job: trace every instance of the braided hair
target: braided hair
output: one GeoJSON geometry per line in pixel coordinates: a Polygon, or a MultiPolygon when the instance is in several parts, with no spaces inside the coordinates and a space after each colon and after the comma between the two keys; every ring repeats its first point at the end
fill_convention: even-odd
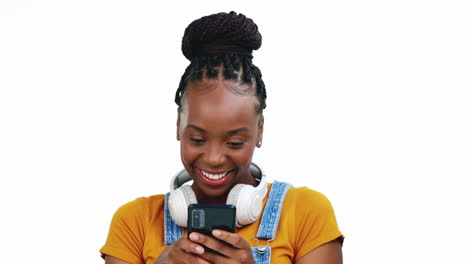
{"type": "Polygon", "coordinates": [[[252,51],[260,48],[262,39],[257,27],[253,20],[248,18],[242,14],[236,14],[233,10],[229,13],[220,13],[203,17],[194,21],[186,28],[182,42],[182,51],[184,55],[191,63],[189,64],[181,78],[179,86],[176,92],[175,101],[178,106],[179,114],[182,109],[183,98],[187,85],[191,81],[203,80],[203,78],[216,79],[220,73],[225,80],[231,80],[247,85],[250,89],[242,91],[241,90],[231,91],[239,94],[252,93],[254,92],[259,102],[257,113],[261,116],[263,110],[266,106],[266,92],[260,69],[252,63],[252,51]]]}

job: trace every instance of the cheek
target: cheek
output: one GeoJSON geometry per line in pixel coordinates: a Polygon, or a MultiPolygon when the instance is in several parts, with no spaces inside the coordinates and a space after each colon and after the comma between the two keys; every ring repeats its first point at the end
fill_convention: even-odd
{"type": "Polygon", "coordinates": [[[200,152],[197,148],[194,147],[187,143],[185,142],[187,141],[182,140],[181,143],[181,156],[183,163],[187,164],[192,162],[199,156],[200,152]]]}
{"type": "Polygon", "coordinates": [[[233,151],[229,154],[232,160],[237,164],[241,166],[249,166],[252,159],[254,151],[254,148],[249,147],[248,149],[246,146],[246,148],[239,150],[233,151]]]}

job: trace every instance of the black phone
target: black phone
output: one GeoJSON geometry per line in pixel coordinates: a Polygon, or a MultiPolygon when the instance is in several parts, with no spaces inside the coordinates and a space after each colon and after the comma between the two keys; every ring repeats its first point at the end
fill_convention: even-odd
{"type": "MultiPolygon", "coordinates": [[[[196,204],[191,204],[188,208],[188,224],[187,222],[188,235],[192,232],[196,232],[207,235],[213,237],[212,232],[214,229],[218,229],[223,230],[230,232],[235,232],[236,214],[236,210],[235,206],[231,205],[218,205],[196,204]]],[[[203,246],[207,251],[215,253],[222,255],[222,254],[203,245],[203,246]]]]}
{"type": "Polygon", "coordinates": [[[191,204],[188,208],[188,235],[192,232],[196,232],[211,236],[214,229],[218,229],[223,230],[230,232],[235,232],[236,214],[236,210],[235,206],[231,205],[218,205],[196,204],[191,204]]]}

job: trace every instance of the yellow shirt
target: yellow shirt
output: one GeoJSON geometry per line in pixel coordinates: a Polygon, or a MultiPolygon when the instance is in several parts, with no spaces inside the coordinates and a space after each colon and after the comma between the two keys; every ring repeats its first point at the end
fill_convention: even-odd
{"type": "MultiPolygon", "coordinates": [[[[319,192],[311,190],[305,187],[289,189],[284,201],[281,217],[275,239],[269,243],[272,251],[271,263],[293,263],[298,259],[317,247],[338,238],[344,239],[338,228],[334,212],[329,200],[319,192]]],[[[114,215],[112,221],[106,243],[100,250],[102,255],[110,255],[133,264],[152,264],[167,247],[163,245],[164,239],[164,201],[165,195],[156,195],[152,196],[139,198],[120,207],[114,215]]],[[[254,238],[258,230],[261,216],[257,221],[235,231],[250,243],[252,248],[258,245],[254,238]]],[[[263,203],[264,208],[268,197],[268,193],[263,203]]],[[[272,185],[268,184],[268,192],[272,185]]]]}

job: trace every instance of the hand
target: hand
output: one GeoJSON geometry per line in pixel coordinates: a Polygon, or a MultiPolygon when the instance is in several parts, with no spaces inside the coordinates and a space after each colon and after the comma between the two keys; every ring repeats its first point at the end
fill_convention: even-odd
{"type": "Polygon", "coordinates": [[[197,252],[202,258],[210,263],[215,264],[221,263],[226,264],[255,264],[249,243],[236,233],[232,233],[221,230],[213,230],[212,234],[215,238],[194,232],[190,234],[189,239],[201,244],[224,255],[224,256],[215,253],[209,252],[202,248],[204,252],[200,253],[197,252]]]}
{"type": "Polygon", "coordinates": [[[199,255],[204,253],[204,248],[198,244],[186,238],[181,238],[175,242],[165,249],[155,262],[155,264],[209,264],[211,263],[204,259],[199,255]]]}

